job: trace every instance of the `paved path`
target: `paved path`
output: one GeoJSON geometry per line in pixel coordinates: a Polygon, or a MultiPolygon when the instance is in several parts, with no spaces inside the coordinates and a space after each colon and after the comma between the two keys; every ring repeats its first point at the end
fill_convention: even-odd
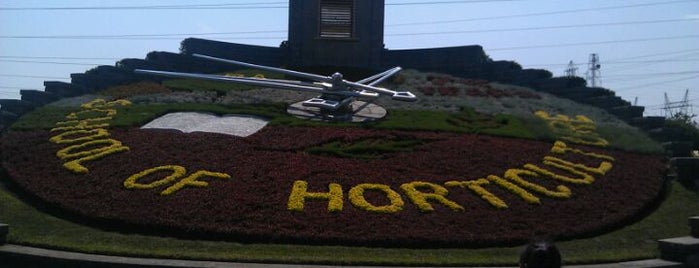
{"type": "MultiPolygon", "coordinates": [[[[337,266],[325,265],[268,264],[254,263],[242,263],[164,259],[126,257],[79,253],[22,246],[8,244],[0,246],[0,267],[9,263],[10,267],[125,267],[168,267],[172,268],[179,267],[225,268],[233,267],[242,268],[261,268],[265,267],[276,268],[337,268],[337,266]]],[[[679,264],[660,260],[645,260],[641,261],[596,265],[564,266],[572,268],[630,268],[653,267],[683,267],[679,264]]],[[[381,268],[376,266],[352,266],[358,268],[381,268]]],[[[473,267],[477,268],[488,268],[486,267],[473,267]]]]}

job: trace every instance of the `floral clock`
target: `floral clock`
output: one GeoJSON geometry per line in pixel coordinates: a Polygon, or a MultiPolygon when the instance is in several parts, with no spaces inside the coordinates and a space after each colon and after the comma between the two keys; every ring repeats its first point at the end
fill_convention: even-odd
{"type": "Polygon", "coordinates": [[[606,232],[621,226],[653,204],[661,192],[663,164],[660,157],[609,149],[606,138],[597,133],[595,123],[583,115],[566,115],[537,112],[537,116],[558,134],[556,142],[430,131],[410,131],[329,126],[313,127],[269,126],[246,138],[205,132],[185,133],[171,130],[113,127],[109,125],[116,114],[132,105],[128,101],[95,99],[66,114],[50,129],[10,130],[2,135],[2,164],[13,182],[40,200],[97,224],[111,224],[135,232],[157,232],[175,236],[193,236],[240,241],[424,247],[503,245],[519,243],[541,234],[566,239],[606,232]],[[404,142],[411,150],[387,152],[362,158],[313,153],[312,149],[331,144],[347,146],[358,143],[377,143],[404,142]]]}

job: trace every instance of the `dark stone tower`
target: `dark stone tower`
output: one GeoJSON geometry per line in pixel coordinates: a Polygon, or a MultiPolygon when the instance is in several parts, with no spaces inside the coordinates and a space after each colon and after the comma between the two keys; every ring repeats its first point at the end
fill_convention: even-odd
{"type": "Polygon", "coordinates": [[[381,65],[382,56],[384,45],[383,41],[384,25],[384,0],[289,0],[289,28],[287,45],[290,53],[288,57],[289,65],[301,67],[312,66],[323,66],[361,68],[376,68],[381,65]]]}

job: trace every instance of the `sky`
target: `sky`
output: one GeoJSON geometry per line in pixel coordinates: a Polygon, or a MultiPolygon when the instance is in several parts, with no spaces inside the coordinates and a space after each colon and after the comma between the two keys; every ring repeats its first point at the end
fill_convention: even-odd
{"type": "MultiPolygon", "coordinates": [[[[492,59],[514,61],[526,68],[547,69],[557,76],[563,76],[571,60],[575,64],[577,76],[586,77],[590,55],[597,54],[600,64],[598,85],[615,91],[618,96],[646,108],[645,116],[664,115],[665,93],[670,102],[680,102],[688,92],[688,99],[693,108],[687,112],[699,114],[699,0],[406,0],[386,0],[384,46],[389,49],[402,49],[481,45],[492,59]]],[[[122,58],[143,58],[151,51],[179,52],[180,40],[193,37],[237,43],[277,47],[287,38],[288,1],[278,0],[200,0],[0,0],[0,99],[20,99],[19,89],[43,89],[43,81],[70,81],[70,73],[82,73],[98,65],[112,65],[122,58]]]]}

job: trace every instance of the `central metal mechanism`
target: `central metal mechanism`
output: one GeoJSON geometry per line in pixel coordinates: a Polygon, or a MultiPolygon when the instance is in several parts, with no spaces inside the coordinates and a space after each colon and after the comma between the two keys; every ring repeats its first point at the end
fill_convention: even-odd
{"type": "Polygon", "coordinates": [[[381,87],[375,86],[399,72],[401,68],[395,67],[367,78],[354,82],[345,80],[342,74],[337,72],[329,76],[325,76],[278,68],[219,58],[200,54],[193,54],[194,57],[232,64],[239,66],[278,73],[311,81],[311,82],[297,80],[275,79],[248,77],[231,77],[220,75],[186,73],[151,70],[136,69],[135,73],[180,78],[187,78],[207,80],[289,90],[319,93],[320,95],[302,102],[302,107],[309,107],[318,108],[323,115],[335,116],[345,114],[349,114],[357,112],[351,104],[358,98],[370,101],[377,98],[381,95],[389,96],[392,100],[413,102],[417,100],[416,96],[408,91],[395,91],[381,87]]]}

